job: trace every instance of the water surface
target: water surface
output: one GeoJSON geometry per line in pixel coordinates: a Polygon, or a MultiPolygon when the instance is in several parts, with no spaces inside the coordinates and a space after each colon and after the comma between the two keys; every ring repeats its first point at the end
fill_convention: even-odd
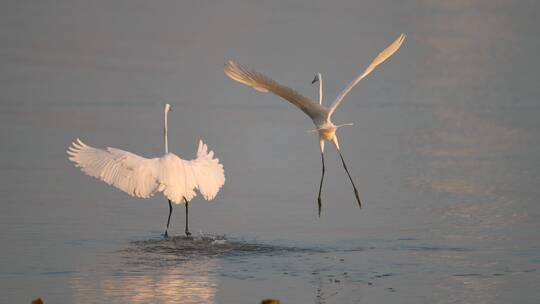
{"type": "Polygon", "coordinates": [[[101,2],[43,1],[7,2],[0,13],[0,142],[0,243],[0,303],[26,303],[38,296],[50,303],[255,303],[270,296],[285,303],[537,303],[540,296],[540,203],[540,119],[537,53],[540,37],[537,33],[539,6],[535,1],[332,1],[231,1],[218,2],[130,1],[101,2]],[[225,165],[227,183],[211,204],[197,197],[190,206],[190,223],[196,239],[183,239],[184,214],[182,206],[176,207],[172,219],[172,239],[161,239],[168,210],[167,202],[160,195],[148,200],[135,199],[80,173],[67,159],[65,149],[76,136],[96,147],[113,146],[149,157],[162,154],[162,106],[166,101],[174,106],[169,119],[169,148],[186,159],[194,157],[198,140],[202,137],[225,165]],[[402,31],[409,35],[402,49],[352,91],[335,116],[336,123],[355,123],[338,131],[342,149],[365,206],[358,210],[348,179],[332,146],[326,152],[327,169],[321,218],[317,218],[316,198],[320,173],[320,156],[310,121],[299,111],[274,96],[258,93],[226,78],[221,69],[229,57],[256,68],[311,97],[318,91],[309,85],[316,71],[324,75],[326,104],[402,31]]]}

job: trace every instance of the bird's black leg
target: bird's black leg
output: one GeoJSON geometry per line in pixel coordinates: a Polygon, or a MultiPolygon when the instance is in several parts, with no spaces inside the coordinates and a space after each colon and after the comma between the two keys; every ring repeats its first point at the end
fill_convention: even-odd
{"type": "Polygon", "coordinates": [[[170,200],[168,200],[169,206],[169,213],[167,223],[166,229],[164,233],[164,237],[168,237],[168,230],[171,216],[172,212],[173,209],[172,204],[170,200]]]}
{"type": "Polygon", "coordinates": [[[322,172],[320,184],[318,198],[318,215],[320,218],[321,214],[321,205],[322,207],[321,198],[321,193],[323,182],[325,171],[324,154],[325,153],[321,152],[322,166],[322,172]]]}
{"type": "Polygon", "coordinates": [[[339,154],[342,161],[343,166],[352,184],[354,191],[356,199],[360,208],[361,208],[361,203],[357,189],[348,170],[343,157],[339,149],[338,150],[339,154]]]}
{"type": "Polygon", "coordinates": [[[186,236],[190,237],[191,235],[188,228],[188,212],[189,202],[188,200],[184,198],[185,202],[186,217],[185,222],[185,232],[186,236]]]}

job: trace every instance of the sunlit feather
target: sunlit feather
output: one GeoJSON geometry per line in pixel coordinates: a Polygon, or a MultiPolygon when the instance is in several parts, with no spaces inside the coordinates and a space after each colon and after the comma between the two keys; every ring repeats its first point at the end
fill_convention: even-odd
{"type": "Polygon", "coordinates": [[[323,99],[323,91],[321,74],[317,74],[312,83],[319,82],[319,101],[318,103],[285,86],[281,85],[260,73],[249,69],[233,61],[228,61],[225,65],[224,71],[227,76],[236,81],[252,87],[257,90],[263,92],[270,92],[281,97],[295,105],[311,118],[316,127],[314,131],[318,131],[322,162],[322,172],[319,190],[318,202],[319,216],[321,212],[321,193],[325,171],[324,158],[324,146],[325,140],[332,141],[339,153],[344,168],[352,184],[358,205],[361,206],[361,203],[358,192],[341,153],[336,133],[337,129],[342,126],[351,125],[351,123],[338,125],[335,125],[331,120],[332,115],[340,104],[351,90],[357,84],[377,67],[396,52],[401,46],[405,39],[405,34],[401,34],[398,38],[385,49],[377,55],[367,68],[340,93],[330,107],[326,107],[322,105],[323,99]]]}
{"type": "Polygon", "coordinates": [[[225,182],[223,167],[217,158],[213,158],[213,151],[207,151],[207,147],[201,140],[199,144],[199,150],[195,159],[191,160],[183,160],[171,152],[162,157],[148,159],[126,151],[114,148],[108,148],[104,150],[92,147],[77,139],[72,143],[67,152],[71,161],[85,173],[101,180],[133,196],[141,198],[148,198],[161,191],[168,199],[177,204],[183,203],[184,198],[189,201],[196,196],[195,189],[199,191],[206,200],[213,199],[225,182]]]}

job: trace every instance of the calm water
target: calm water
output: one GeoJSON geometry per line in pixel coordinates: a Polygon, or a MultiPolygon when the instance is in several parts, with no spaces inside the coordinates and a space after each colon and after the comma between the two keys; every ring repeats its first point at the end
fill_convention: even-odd
{"type": "Polygon", "coordinates": [[[270,296],[292,303],[538,303],[540,296],[540,113],[538,5],[537,1],[331,1],[233,1],[219,2],[134,1],[96,2],[50,1],[5,1],[0,14],[0,175],[0,303],[27,303],[38,295],[48,303],[253,303],[270,296]],[[204,139],[225,165],[227,182],[215,201],[209,203],[198,198],[190,206],[190,224],[197,237],[192,241],[183,239],[184,211],[180,205],[172,217],[173,239],[160,239],[169,207],[161,195],[149,200],[137,200],[82,174],[67,161],[65,149],[76,136],[97,147],[113,146],[151,157],[162,154],[162,106],[166,101],[174,105],[169,120],[171,150],[188,159],[194,155],[199,137],[204,139]],[[358,210],[348,179],[332,146],[327,151],[327,177],[323,192],[323,217],[317,218],[316,203],[321,159],[310,121],[299,111],[274,96],[258,93],[231,81],[222,72],[223,64],[229,57],[256,68],[312,97],[317,90],[309,85],[316,71],[324,75],[326,104],[402,31],[409,35],[402,49],[353,91],[335,115],[336,123],[356,123],[339,131],[341,147],[366,206],[358,210]]]}

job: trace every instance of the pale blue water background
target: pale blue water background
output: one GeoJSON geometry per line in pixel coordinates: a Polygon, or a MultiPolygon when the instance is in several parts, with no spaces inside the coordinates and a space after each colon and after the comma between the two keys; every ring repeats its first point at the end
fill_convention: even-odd
{"type": "MultiPolygon", "coordinates": [[[[0,303],[27,303],[38,295],[48,303],[255,303],[269,296],[286,303],[538,303],[540,298],[540,150],[539,21],[540,5],[535,1],[234,1],[3,1],[0,18],[0,303]],[[187,159],[194,156],[198,138],[204,139],[225,165],[227,182],[215,201],[208,203],[198,198],[191,205],[191,228],[196,234],[227,235],[226,244],[198,241],[192,249],[183,239],[159,240],[169,207],[161,195],[149,200],[137,200],[82,174],[67,161],[65,149],[76,136],[97,147],[113,146],[150,157],[162,154],[162,106],[167,101],[174,106],[169,121],[171,150],[187,159]],[[298,110],[274,96],[258,93],[226,78],[221,69],[229,57],[253,67],[307,95],[316,96],[310,82],[317,71],[323,74],[327,103],[402,31],[409,35],[402,49],[353,90],[336,114],[335,123],[356,123],[339,131],[341,147],[365,204],[362,210],[357,209],[349,182],[332,147],[327,148],[327,174],[324,189],[322,218],[316,218],[316,198],[320,173],[320,157],[310,121],[298,110]]],[[[184,223],[183,208],[176,208],[172,221],[172,234],[181,235],[184,223]]]]}

